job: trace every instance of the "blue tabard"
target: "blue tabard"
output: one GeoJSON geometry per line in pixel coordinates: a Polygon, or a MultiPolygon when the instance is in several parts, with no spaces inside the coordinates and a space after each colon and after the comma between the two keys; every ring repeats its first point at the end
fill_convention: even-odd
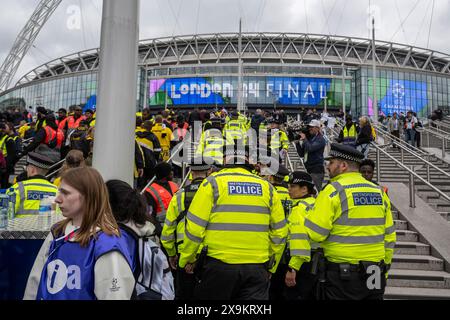
{"type": "MultiPolygon", "coordinates": [[[[94,291],[95,280],[94,269],[96,261],[102,256],[113,251],[119,251],[126,259],[131,269],[135,255],[130,253],[126,237],[122,233],[121,237],[107,235],[103,232],[99,232],[96,239],[92,237],[87,247],[81,247],[79,243],[67,241],[67,237],[58,241],[54,240],[51,245],[49,251],[49,256],[44,266],[41,277],[37,295],[37,300],[97,300],[94,291]]],[[[112,289],[115,287],[114,279],[112,279],[112,289]]],[[[54,235],[54,239],[58,238],[54,235]]]]}

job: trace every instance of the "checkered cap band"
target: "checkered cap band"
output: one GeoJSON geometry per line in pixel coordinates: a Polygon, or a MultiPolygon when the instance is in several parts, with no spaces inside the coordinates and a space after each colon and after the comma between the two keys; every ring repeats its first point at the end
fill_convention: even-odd
{"type": "Polygon", "coordinates": [[[333,158],[338,158],[354,162],[359,163],[360,163],[364,160],[355,156],[343,153],[335,150],[331,150],[329,155],[328,158],[328,159],[333,158]]]}

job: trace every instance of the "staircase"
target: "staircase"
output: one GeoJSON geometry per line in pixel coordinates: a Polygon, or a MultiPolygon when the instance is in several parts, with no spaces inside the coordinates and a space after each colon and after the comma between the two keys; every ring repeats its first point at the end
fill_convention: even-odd
{"type": "Polygon", "coordinates": [[[444,270],[444,261],[431,255],[431,247],[423,241],[418,233],[410,229],[407,221],[402,219],[401,214],[394,208],[392,211],[395,222],[397,235],[397,241],[394,253],[392,267],[389,273],[388,283],[385,294],[385,299],[450,299],[450,274],[444,270]]]}
{"type": "MultiPolygon", "coordinates": [[[[446,220],[450,222],[450,203],[444,199],[441,198],[439,194],[431,189],[421,181],[416,179],[415,182],[415,189],[417,194],[432,207],[446,220]]],[[[405,171],[401,169],[389,158],[380,151],[381,173],[381,182],[396,182],[408,184],[409,182],[409,174],[405,171]]],[[[430,167],[430,182],[435,186],[446,194],[450,195],[450,178],[444,175],[440,172],[430,167]]],[[[415,172],[426,179],[427,175],[426,165],[415,157],[404,151],[404,164],[409,167],[414,166],[415,172]]],[[[430,157],[430,162],[444,171],[450,173],[450,165],[435,157],[430,157]]],[[[390,155],[399,160],[401,160],[401,154],[400,150],[389,147],[386,150],[390,155]]],[[[369,158],[376,162],[376,152],[373,149],[369,154],[369,158]]],[[[377,179],[376,172],[374,179],[377,179]]]]}
{"type": "MultiPolygon", "coordinates": [[[[396,208],[392,208],[393,218],[396,226],[397,240],[391,268],[385,293],[385,299],[397,300],[406,299],[450,299],[450,273],[445,271],[445,264],[443,260],[432,255],[431,247],[420,234],[413,230],[406,220],[396,208]]],[[[416,190],[422,199],[438,211],[443,218],[450,220],[450,203],[440,200],[437,193],[431,191],[426,185],[416,182],[416,190]]],[[[381,176],[383,182],[394,182],[409,183],[409,177],[406,172],[401,170],[387,157],[380,153],[382,165],[381,176]]],[[[434,169],[430,169],[431,182],[450,195],[450,186],[449,179],[434,169]]],[[[295,170],[304,170],[295,148],[291,145],[289,155],[295,170]]],[[[430,157],[430,162],[445,171],[450,173],[450,165],[434,157],[430,157]]],[[[418,159],[404,152],[404,160],[407,165],[418,165],[418,159]]],[[[388,153],[398,159],[401,158],[400,150],[389,148],[388,153]]],[[[426,168],[424,167],[415,171],[426,178],[426,168]]],[[[376,161],[376,152],[371,151],[369,157],[376,161]]]]}

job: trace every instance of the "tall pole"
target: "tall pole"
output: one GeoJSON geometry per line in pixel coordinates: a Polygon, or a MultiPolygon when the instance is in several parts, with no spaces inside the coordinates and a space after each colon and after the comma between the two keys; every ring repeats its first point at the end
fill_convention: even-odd
{"type": "Polygon", "coordinates": [[[372,21],[372,63],[373,75],[372,79],[373,83],[372,82],[373,92],[373,121],[376,126],[378,123],[378,110],[377,91],[377,87],[376,83],[377,79],[376,70],[376,56],[375,49],[376,51],[375,40],[375,19],[373,16],[372,21]]]}
{"type": "Polygon", "coordinates": [[[343,66],[342,71],[342,98],[343,108],[343,112],[344,120],[346,117],[346,90],[345,73],[345,69],[343,66]]]}
{"type": "Polygon", "coordinates": [[[237,109],[239,112],[243,111],[243,82],[242,73],[243,75],[242,56],[242,19],[240,19],[239,22],[239,32],[238,53],[239,60],[238,65],[238,73],[239,71],[238,80],[238,94],[237,109]]]}
{"type": "Polygon", "coordinates": [[[139,0],[103,0],[103,6],[101,36],[97,117],[94,148],[93,165],[102,175],[105,181],[113,179],[118,179],[128,183],[133,187],[134,153],[135,143],[134,139],[137,85],[138,44],[139,28],[139,0]]]}

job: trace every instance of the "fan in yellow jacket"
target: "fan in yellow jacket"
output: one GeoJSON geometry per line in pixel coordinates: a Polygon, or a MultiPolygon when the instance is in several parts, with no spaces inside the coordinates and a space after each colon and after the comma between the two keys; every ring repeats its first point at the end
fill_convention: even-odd
{"type": "Polygon", "coordinates": [[[168,128],[163,125],[163,120],[162,116],[158,115],[155,119],[155,124],[152,129],[152,133],[154,133],[158,139],[160,143],[161,149],[161,156],[163,161],[167,161],[170,157],[170,148],[171,144],[172,130],[168,128]]]}

